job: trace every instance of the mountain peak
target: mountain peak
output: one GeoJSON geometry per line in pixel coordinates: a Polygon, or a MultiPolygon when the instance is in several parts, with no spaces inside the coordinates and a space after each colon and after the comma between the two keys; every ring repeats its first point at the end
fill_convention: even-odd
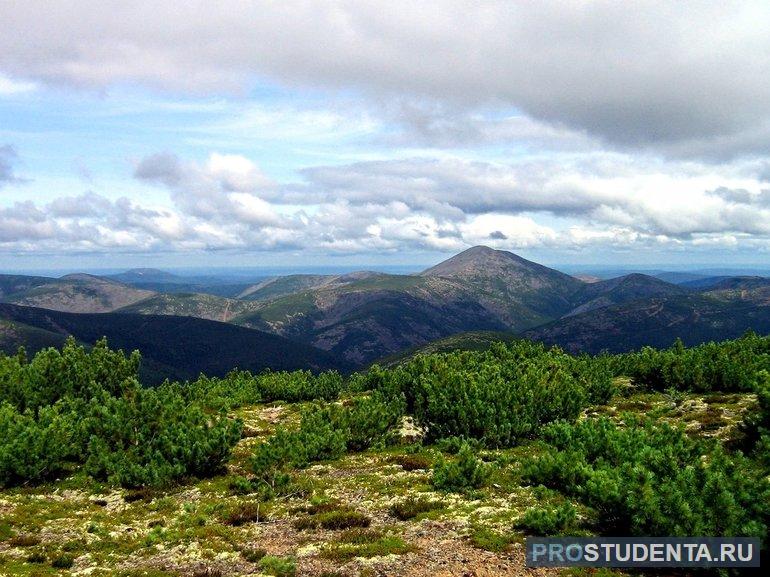
{"type": "Polygon", "coordinates": [[[494,276],[499,275],[501,267],[507,269],[527,269],[540,272],[551,271],[557,274],[563,274],[528,260],[508,251],[494,249],[483,245],[479,245],[470,248],[420,273],[421,276],[461,277],[476,276],[494,276]]]}

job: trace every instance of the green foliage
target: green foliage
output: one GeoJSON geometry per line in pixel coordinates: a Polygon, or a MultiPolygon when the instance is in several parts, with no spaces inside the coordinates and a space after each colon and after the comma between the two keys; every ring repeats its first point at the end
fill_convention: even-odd
{"type": "Polygon", "coordinates": [[[224,415],[217,416],[207,415],[197,404],[189,405],[174,389],[163,387],[156,390],[142,388],[137,384],[130,393],[119,397],[105,396],[91,400],[84,426],[89,438],[85,470],[94,477],[125,486],[161,485],[184,476],[209,476],[219,471],[240,436],[241,423],[227,419],[224,415]]]}
{"type": "Polygon", "coordinates": [[[435,488],[445,491],[462,491],[470,489],[477,489],[483,486],[489,474],[488,467],[475,457],[474,453],[469,445],[464,445],[460,450],[456,460],[450,461],[441,458],[434,467],[432,482],[435,488]]]}
{"type": "Polygon", "coordinates": [[[294,558],[290,557],[281,557],[270,555],[265,555],[259,562],[259,566],[263,573],[277,577],[294,577],[296,574],[296,562],[294,558]]]}
{"type": "Polygon", "coordinates": [[[115,396],[120,395],[127,387],[131,387],[139,369],[140,355],[136,351],[127,357],[123,352],[110,350],[105,339],[99,340],[91,350],[77,344],[74,339],[68,338],[61,351],[53,348],[45,349],[36,354],[32,360],[28,360],[22,348],[16,356],[0,356],[0,402],[8,402],[22,414],[29,409],[35,411],[44,406],[49,406],[64,398],[87,399],[102,391],[115,396]]]}
{"type": "Polygon", "coordinates": [[[103,339],[90,351],[69,339],[62,350],[45,349],[28,362],[24,354],[0,358],[0,485],[35,482],[65,473],[81,465],[91,476],[126,486],[154,485],[165,484],[181,477],[209,475],[220,469],[240,435],[241,424],[220,415],[205,413],[199,405],[186,400],[177,386],[168,385],[155,389],[143,389],[136,380],[140,359],[137,352],[128,357],[121,352],[111,351],[103,339]]]}
{"type": "Polygon", "coordinates": [[[753,463],[739,454],[728,456],[720,446],[711,446],[689,438],[680,430],[646,421],[635,421],[629,418],[625,427],[620,427],[606,419],[586,420],[573,425],[564,423],[552,424],[543,433],[552,450],[528,463],[524,469],[524,478],[535,484],[546,485],[579,499],[597,512],[601,529],[610,534],[664,536],[711,535],[763,537],[766,533],[770,499],[770,486],[767,479],[753,463]]]}
{"type": "Polygon", "coordinates": [[[322,528],[332,530],[340,530],[354,528],[367,528],[371,523],[371,519],[366,515],[349,507],[339,507],[329,508],[323,507],[313,511],[311,515],[297,519],[294,523],[295,529],[300,530],[322,528]]]}
{"type": "Polygon", "coordinates": [[[670,349],[660,350],[645,346],[639,351],[613,357],[610,361],[616,374],[628,376],[636,383],[661,391],[672,387],[679,390],[700,392],[717,391],[730,392],[751,391],[757,383],[759,374],[770,369],[770,337],[760,337],[749,331],[740,339],[718,343],[710,342],[687,349],[679,339],[670,349]]]}
{"type": "Polygon", "coordinates": [[[576,510],[570,502],[565,502],[553,508],[542,506],[528,509],[516,525],[526,530],[531,534],[543,536],[563,534],[573,527],[577,518],[576,510]]]}
{"type": "Polygon", "coordinates": [[[188,400],[199,402],[205,406],[214,409],[229,409],[260,402],[284,401],[292,403],[315,400],[335,400],[343,387],[343,380],[340,374],[335,371],[329,371],[315,375],[309,371],[277,372],[268,371],[257,376],[248,371],[233,370],[225,378],[212,378],[202,375],[196,380],[179,387],[188,400]]]}
{"type": "Polygon", "coordinates": [[[332,543],[321,551],[321,556],[343,562],[358,557],[365,558],[404,554],[414,550],[414,547],[408,544],[399,536],[390,534],[384,534],[378,531],[370,530],[352,529],[342,533],[336,542],[332,543]]]}
{"type": "Polygon", "coordinates": [[[499,343],[482,352],[465,351],[416,357],[406,365],[389,370],[374,366],[367,375],[367,385],[388,395],[404,394],[408,409],[421,425],[427,427],[428,441],[450,437],[479,438],[492,447],[515,445],[521,439],[536,435],[541,425],[559,419],[574,419],[588,403],[606,402],[614,392],[610,363],[603,357],[573,357],[557,349],[526,341],[518,341],[507,345],[499,343]]]}
{"type": "Polygon", "coordinates": [[[298,430],[280,429],[266,442],[257,446],[252,461],[252,469],[259,480],[263,482],[273,491],[285,489],[288,484],[290,469],[304,467],[313,462],[339,458],[348,450],[364,450],[376,442],[383,440],[388,431],[397,424],[403,412],[403,403],[397,399],[387,400],[377,391],[366,397],[354,399],[348,406],[337,404],[315,404],[303,410],[298,430]]]}
{"type": "Polygon", "coordinates": [[[29,482],[35,482],[55,477],[66,471],[79,456],[79,449],[74,440],[74,430],[77,420],[71,413],[66,412],[60,402],[51,407],[40,407],[36,417],[31,408],[22,414],[12,405],[6,402],[0,405],[0,486],[29,482]]]}
{"type": "Polygon", "coordinates": [[[469,537],[470,543],[476,548],[498,553],[505,551],[512,542],[511,538],[507,536],[499,534],[486,527],[480,526],[474,528],[469,537]]]}
{"type": "Polygon", "coordinates": [[[410,497],[391,506],[391,514],[403,521],[412,519],[429,512],[443,509],[444,505],[441,501],[433,500],[423,497],[418,498],[410,497]]]}

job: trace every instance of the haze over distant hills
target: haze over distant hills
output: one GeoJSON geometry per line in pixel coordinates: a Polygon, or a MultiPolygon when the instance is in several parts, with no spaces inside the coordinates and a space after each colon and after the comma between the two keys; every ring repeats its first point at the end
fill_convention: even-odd
{"type": "MultiPolygon", "coordinates": [[[[238,353],[227,358],[236,366],[284,368],[302,366],[317,368],[363,366],[378,359],[434,343],[486,342],[491,334],[519,335],[559,345],[572,351],[626,350],[648,344],[665,347],[678,336],[690,343],[737,336],[749,328],[762,332],[770,331],[770,280],[760,276],[707,276],[673,273],[676,284],[662,279],[666,273],[647,274],[631,273],[609,279],[578,278],[509,253],[478,245],[421,272],[399,275],[368,271],[340,274],[297,274],[266,278],[238,279],[201,275],[193,278],[153,269],[136,269],[105,277],[77,274],[58,278],[0,274],[0,302],[76,314],[50,332],[52,316],[44,324],[19,321],[21,307],[0,309],[0,348],[7,350],[27,341],[35,346],[58,343],[67,332],[92,343],[98,332],[120,338],[118,328],[145,317],[153,320],[144,330],[166,335],[181,328],[179,317],[200,319],[203,324],[193,325],[202,342],[207,331],[215,339],[241,338],[254,343],[274,334],[281,346],[233,346],[238,353]],[[284,364],[282,356],[299,362],[284,364]],[[473,339],[461,335],[475,330],[473,339]]],[[[143,347],[157,346],[151,339],[141,341],[143,347]]],[[[125,346],[139,346],[140,340],[128,340],[125,346]]],[[[193,346],[172,341],[171,348],[193,346]]]]}

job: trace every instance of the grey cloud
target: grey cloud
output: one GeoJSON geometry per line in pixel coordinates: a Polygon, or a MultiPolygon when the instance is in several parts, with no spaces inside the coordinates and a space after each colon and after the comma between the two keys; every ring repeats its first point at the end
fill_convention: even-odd
{"type": "Polygon", "coordinates": [[[755,193],[745,189],[733,189],[725,187],[720,187],[711,191],[707,191],[708,195],[716,196],[729,202],[744,205],[753,205],[770,207],[770,189],[762,189],[755,193]]]}
{"type": "Polygon", "coordinates": [[[58,217],[94,217],[108,212],[111,207],[111,203],[105,198],[93,192],[87,192],[76,197],[60,197],[48,204],[48,211],[51,216],[58,217]]]}
{"type": "Polygon", "coordinates": [[[14,166],[18,158],[16,151],[11,145],[0,146],[0,186],[4,183],[14,182],[19,180],[14,173],[14,166]]]}
{"type": "Polygon", "coordinates": [[[180,160],[176,155],[168,153],[157,153],[144,158],[135,166],[134,173],[134,177],[141,180],[163,184],[170,187],[178,185],[182,177],[181,175],[182,171],[180,160]]]}
{"type": "MultiPolygon", "coordinates": [[[[639,3],[600,1],[590,3],[473,1],[382,2],[359,0],[288,3],[209,2],[167,3],[82,0],[59,5],[41,0],[3,4],[0,8],[5,33],[0,37],[0,71],[56,84],[101,87],[128,81],[192,92],[245,92],[255,79],[267,77],[285,85],[361,91],[376,101],[393,97],[416,98],[459,109],[486,106],[520,110],[537,119],[587,131],[615,143],[644,146],[737,137],[770,120],[770,8],[766,2],[660,1],[639,3]]],[[[439,138],[478,138],[473,127],[453,126],[413,117],[414,125],[439,138]]]]}

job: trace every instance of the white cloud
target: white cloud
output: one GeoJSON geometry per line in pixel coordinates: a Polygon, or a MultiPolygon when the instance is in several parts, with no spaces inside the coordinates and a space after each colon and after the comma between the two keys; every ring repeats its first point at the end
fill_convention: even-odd
{"type": "Polygon", "coordinates": [[[446,159],[409,159],[319,167],[304,172],[305,181],[284,186],[269,180],[251,159],[238,155],[212,154],[201,162],[183,160],[172,154],[151,155],[135,163],[135,179],[167,193],[171,202],[165,205],[124,197],[112,200],[96,192],[58,198],[46,204],[18,202],[0,210],[0,250],[5,252],[156,251],[238,250],[301,250],[320,253],[367,253],[421,250],[451,252],[479,243],[512,250],[676,249],[765,250],[770,241],[770,194],[753,169],[739,164],[725,169],[708,164],[662,162],[624,155],[589,152],[553,158],[529,158],[505,164],[446,159]]]}
{"type": "Polygon", "coordinates": [[[11,96],[19,94],[26,93],[36,90],[36,85],[31,82],[20,81],[14,80],[0,73],[0,97],[7,96],[11,96]]]}

